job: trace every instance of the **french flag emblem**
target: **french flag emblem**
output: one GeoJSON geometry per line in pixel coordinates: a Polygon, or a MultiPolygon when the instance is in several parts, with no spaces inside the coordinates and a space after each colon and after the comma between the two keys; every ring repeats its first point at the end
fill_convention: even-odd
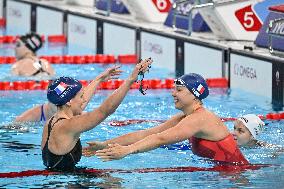
{"type": "Polygon", "coordinates": [[[202,84],[199,84],[198,89],[197,87],[197,91],[201,94],[203,94],[203,93],[205,89],[202,84]]]}
{"type": "Polygon", "coordinates": [[[61,95],[66,89],[68,86],[68,85],[63,82],[60,82],[56,88],[54,89],[57,94],[57,95],[61,95]]]}

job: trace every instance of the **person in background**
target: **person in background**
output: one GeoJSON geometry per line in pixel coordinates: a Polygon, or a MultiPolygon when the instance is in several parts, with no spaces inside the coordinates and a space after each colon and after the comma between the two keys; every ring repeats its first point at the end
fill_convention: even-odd
{"type": "Polygon", "coordinates": [[[258,140],[258,138],[259,134],[263,131],[265,124],[257,115],[253,114],[247,114],[237,119],[234,123],[234,128],[233,135],[239,146],[248,147],[265,147],[272,148],[279,147],[279,146],[267,143],[268,142],[258,140]]]}
{"type": "Polygon", "coordinates": [[[39,122],[44,121],[44,122],[49,119],[56,113],[57,109],[57,107],[51,103],[48,102],[40,105],[37,105],[34,107],[27,110],[20,115],[16,117],[15,122],[39,122]]]}
{"type": "Polygon", "coordinates": [[[15,50],[16,62],[13,64],[12,69],[12,74],[19,76],[34,76],[38,77],[47,76],[52,76],[56,73],[52,67],[47,61],[43,59],[39,59],[36,55],[36,51],[37,51],[42,47],[43,43],[42,39],[41,38],[38,34],[34,33],[28,33],[28,34],[21,36],[16,41],[15,50]]]}
{"type": "Polygon", "coordinates": [[[88,142],[89,146],[84,148],[83,153],[86,156],[90,156],[95,155],[101,158],[105,161],[120,159],[130,154],[145,152],[159,147],[162,145],[172,144],[186,140],[190,140],[192,152],[196,155],[220,162],[244,164],[248,164],[248,162],[242,154],[238,147],[236,142],[226,126],[223,123],[220,118],[210,111],[205,108],[202,101],[204,99],[209,95],[209,89],[203,77],[194,73],[187,74],[175,80],[175,88],[172,93],[175,105],[175,108],[181,110],[182,112],[175,115],[165,122],[155,127],[148,129],[134,132],[112,139],[102,142],[88,142]]]}
{"type": "MultiPolygon", "coordinates": [[[[145,73],[149,68],[152,63],[151,57],[137,64],[132,72],[122,85],[103,101],[100,106],[94,109],[93,111],[82,114],[82,110],[88,102],[85,96],[86,91],[82,87],[81,83],[74,78],[66,77],[61,77],[53,81],[53,83],[48,87],[47,98],[49,102],[57,106],[57,111],[46,123],[43,130],[41,146],[43,163],[48,169],[64,171],[74,170],[76,164],[80,161],[82,153],[82,148],[80,140],[80,134],[93,128],[99,124],[115,111],[125,97],[131,86],[138,79],[138,74],[145,73]]],[[[118,66],[113,67],[108,69],[96,78],[96,82],[101,82],[117,76],[121,72],[118,66]]]]}
{"type": "MultiPolygon", "coordinates": [[[[16,117],[15,122],[39,122],[43,121],[44,122],[48,120],[57,112],[57,106],[49,102],[47,102],[45,103],[40,105],[36,105],[36,106],[27,110],[20,115],[16,117]]],[[[98,78],[102,77],[100,76],[99,76],[91,82],[89,84],[87,87],[85,87],[84,99],[86,99],[86,103],[83,105],[82,109],[84,110],[89,102],[93,96],[100,82],[98,82],[98,78]]],[[[49,86],[54,81],[52,80],[49,81],[49,86]]]]}

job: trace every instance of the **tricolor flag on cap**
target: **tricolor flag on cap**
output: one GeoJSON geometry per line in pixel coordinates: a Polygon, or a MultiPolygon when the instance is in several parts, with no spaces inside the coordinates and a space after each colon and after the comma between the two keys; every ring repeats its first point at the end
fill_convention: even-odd
{"type": "Polygon", "coordinates": [[[66,83],[62,82],[60,82],[56,88],[54,90],[56,91],[57,95],[61,95],[66,89],[68,86],[66,83]]]}
{"type": "Polygon", "coordinates": [[[198,88],[197,86],[197,90],[200,94],[204,94],[203,93],[205,89],[202,84],[199,84],[198,88]]]}

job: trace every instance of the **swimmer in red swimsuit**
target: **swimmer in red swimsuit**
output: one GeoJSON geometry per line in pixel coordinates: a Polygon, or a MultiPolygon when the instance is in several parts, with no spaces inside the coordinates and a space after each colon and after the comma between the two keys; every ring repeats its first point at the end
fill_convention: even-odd
{"type": "Polygon", "coordinates": [[[158,126],[152,128],[131,133],[109,140],[102,142],[91,142],[88,147],[84,148],[83,153],[86,156],[96,155],[106,161],[108,161],[122,158],[129,154],[144,152],[157,148],[162,145],[171,144],[186,140],[190,138],[192,145],[192,150],[196,155],[214,160],[231,163],[246,164],[248,163],[240,151],[235,140],[218,116],[204,107],[202,100],[206,98],[209,94],[208,87],[203,77],[195,73],[187,74],[175,80],[175,88],[172,93],[176,109],[183,111],[158,126]]]}

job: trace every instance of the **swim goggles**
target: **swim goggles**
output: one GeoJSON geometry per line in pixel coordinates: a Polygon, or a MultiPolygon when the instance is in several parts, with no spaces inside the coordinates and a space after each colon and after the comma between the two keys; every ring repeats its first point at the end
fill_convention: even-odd
{"type": "MultiPolygon", "coordinates": [[[[146,92],[148,88],[148,85],[145,90],[144,87],[143,83],[144,75],[145,73],[142,71],[141,70],[138,74],[138,78],[136,82],[140,81],[139,91],[144,95],[146,95],[146,92]]],[[[151,64],[150,66],[149,64],[148,69],[149,67],[148,72],[149,72],[150,67],[151,69],[151,64]]],[[[143,61],[142,60],[141,58],[139,62],[143,61]]]]}
{"type": "Polygon", "coordinates": [[[174,83],[176,86],[185,87],[186,86],[185,82],[181,79],[177,78],[179,79],[175,79],[174,82],[174,83]]]}

